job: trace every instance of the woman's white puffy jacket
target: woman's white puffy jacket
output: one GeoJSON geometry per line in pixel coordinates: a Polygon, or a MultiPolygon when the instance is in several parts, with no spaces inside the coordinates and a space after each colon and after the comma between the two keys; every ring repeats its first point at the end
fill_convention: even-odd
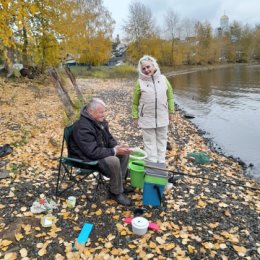
{"type": "Polygon", "coordinates": [[[133,97],[132,116],[134,119],[138,118],[139,127],[144,128],[154,128],[167,126],[169,123],[169,113],[174,113],[174,104],[173,97],[172,88],[169,82],[164,75],[161,75],[160,71],[158,70],[153,76],[149,76],[139,73],[139,78],[135,86],[133,97]]]}

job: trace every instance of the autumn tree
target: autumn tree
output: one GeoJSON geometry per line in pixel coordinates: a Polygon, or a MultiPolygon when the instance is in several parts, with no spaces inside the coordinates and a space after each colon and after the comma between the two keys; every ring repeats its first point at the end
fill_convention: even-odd
{"type": "Polygon", "coordinates": [[[247,25],[243,27],[241,41],[242,57],[241,57],[243,62],[251,62],[249,61],[253,58],[254,46],[254,36],[252,28],[247,25]]]}
{"type": "Polygon", "coordinates": [[[195,53],[196,42],[195,33],[195,23],[193,20],[186,18],[181,21],[182,34],[183,40],[184,38],[183,46],[185,54],[185,56],[183,62],[183,63],[188,64],[192,64],[193,62],[192,60],[195,53]]]}
{"type": "Polygon", "coordinates": [[[16,47],[17,51],[21,51],[22,55],[22,62],[25,66],[29,64],[30,63],[29,59],[33,53],[29,52],[28,52],[31,46],[30,43],[31,43],[32,33],[32,27],[31,22],[34,16],[37,11],[37,7],[34,0],[16,0],[18,1],[13,1],[13,5],[16,2],[16,14],[14,20],[13,32],[16,40],[16,47]]]}
{"type": "Polygon", "coordinates": [[[180,38],[180,33],[179,16],[172,10],[168,10],[165,17],[165,25],[167,38],[168,38],[171,44],[171,49],[169,55],[169,59],[170,65],[174,65],[174,59],[176,56],[174,55],[175,47],[176,40],[179,40],[180,38]]]}
{"type": "Polygon", "coordinates": [[[212,29],[211,25],[207,22],[204,23],[198,22],[195,25],[195,31],[197,42],[196,54],[197,62],[201,63],[205,63],[206,62],[211,61],[212,57],[210,55],[210,50],[212,42],[212,29]]]}
{"type": "Polygon", "coordinates": [[[140,2],[134,2],[129,5],[129,13],[127,21],[126,20],[123,26],[123,29],[126,35],[126,40],[129,44],[127,53],[129,58],[132,62],[136,62],[143,54],[148,54],[155,53],[159,47],[156,43],[156,45],[148,44],[151,39],[158,43],[158,37],[156,31],[156,27],[152,15],[150,8],[146,6],[140,2]]]}
{"type": "Polygon", "coordinates": [[[256,25],[255,27],[254,34],[255,38],[254,36],[253,49],[253,58],[258,61],[260,61],[260,44],[259,46],[260,38],[260,25],[256,25]]]}
{"type": "Polygon", "coordinates": [[[14,5],[9,1],[5,0],[0,0],[0,50],[3,54],[4,68],[5,66],[6,71],[9,71],[10,66],[10,62],[9,53],[10,48],[14,47],[13,31],[12,28],[13,18],[15,14],[16,10],[14,5]]]}
{"type": "Polygon", "coordinates": [[[73,54],[74,58],[79,62],[94,64],[101,64],[109,58],[111,51],[111,41],[114,22],[110,14],[103,5],[102,0],[79,0],[75,1],[67,0],[59,0],[55,1],[47,0],[16,0],[12,1],[0,0],[0,51],[1,52],[7,69],[9,67],[10,59],[10,50],[15,53],[16,59],[26,65],[34,64],[39,65],[42,71],[49,65],[55,66],[59,64],[63,58],[69,53],[73,54]]]}
{"type": "Polygon", "coordinates": [[[77,0],[72,11],[66,13],[65,19],[68,26],[65,31],[63,28],[63,37],[61,43],[63,47],[64,51],[71,54],[78,62],[92,64],[102,64],[110,57],[111,49],[111,41],[114,23],[115,23],[111,16],[110,12],[104,7],[101,0],[77,0]]]}

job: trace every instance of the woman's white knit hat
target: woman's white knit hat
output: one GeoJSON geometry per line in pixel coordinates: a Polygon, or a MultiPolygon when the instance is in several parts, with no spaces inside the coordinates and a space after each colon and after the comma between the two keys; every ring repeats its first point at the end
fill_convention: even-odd
{"type": "Polygon", "coordinates": [[[138,63],[138,67],[137,68],[139,73],[144,74],[142,73],[142,69],[141,67],[143,62],[145,62],[150,61],[153,65],[156,71],[160,71],[159,66],[156,60],[156,59],[151,56],[147,55],[145,55],[141,58],[140,59],[138,63]]]}

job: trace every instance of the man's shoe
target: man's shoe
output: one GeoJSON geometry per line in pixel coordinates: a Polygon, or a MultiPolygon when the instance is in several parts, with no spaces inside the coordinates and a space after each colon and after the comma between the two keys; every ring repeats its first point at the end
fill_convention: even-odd
{"type": "Polygon", "coordinates": [[[114,200],[118,203],[122,205],[129,206],[131,203],[130,199],[127,197],[122,193],[117,195],[110,192],[110,198],[114,200]]]}
{"type": "Polygon", "coordinates": [[[9,144],[4,144],[6,145],[0,146],[0,157],[3,157],[11,153],[12,153],[13,149],[9,144]]]}
{"type": "Polygon", "coordinates": [[[136,190],[131,186],[125,186],[124,189],[124,193],[129,194],[127,193],[132,193],[136,190]]]}

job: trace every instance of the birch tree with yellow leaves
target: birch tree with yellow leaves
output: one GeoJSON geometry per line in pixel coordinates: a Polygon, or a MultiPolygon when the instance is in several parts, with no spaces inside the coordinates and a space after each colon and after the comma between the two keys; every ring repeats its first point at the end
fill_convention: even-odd
{"type": "Polygon", "coordinates": [[[10,63],[10,49],[12,49],[12,59],[26,65],[38,65],[44,71],[47,66],[57,66],[67,54],[72,54],[77,61],[82,63],[97,64],[102,63],[109,58],[111,51],[111,40],[114,22],[109,12],[103,5],[102,0],[79,0],[75,1],[67,0],[13,0],[15,1],[0,0],[0,53],[7,69],[10,63]]]}
{"type": "Polygon", "coordinates": [[[2,57],[4,62],[4,66],[7,71],[9,70],[10,62],[10,60],[8,56],[8,50],[13,47],[14,47],[13,36],[13,31],[11,27],[11,25],[13,21],[13,16],[15,12],[14,6],[10,4],[10,1],[2,0],[0,0],[0,50],[2,53],[2,57]]]}
{"type": "Polygon", "coordinates": [[[111,41],[114,23],[115,23],[107,9],[103,6],[103,2],[100,0],[77,0],[75,3],[74,8],[72,13],[66,13],[65,22],[68,25],[67,30],[63,30],[64,37],[62,41],[63,50],[68,53],[72,54],[76,61],[82,63],[92,64],[94,65],[101,64],[108,60],[111,54],[111,47],[112,49],[111,41]]]}
{"type": "Polygon", "coordinates": [[[152,16],[151,9],[140,2],[134,2],[129,5],[129,13],[128,18],[123,27],[124,31],[126,35],[126,41],[129,43],[128,47],[127,54],[130,61],[134,63],[144,54],[148,54],[156,56],[158,60],[160,57],[160,39],[156,31],[156,26],[152,16]],[[153,44],[150,44],[152,40],[153,44]]]}

